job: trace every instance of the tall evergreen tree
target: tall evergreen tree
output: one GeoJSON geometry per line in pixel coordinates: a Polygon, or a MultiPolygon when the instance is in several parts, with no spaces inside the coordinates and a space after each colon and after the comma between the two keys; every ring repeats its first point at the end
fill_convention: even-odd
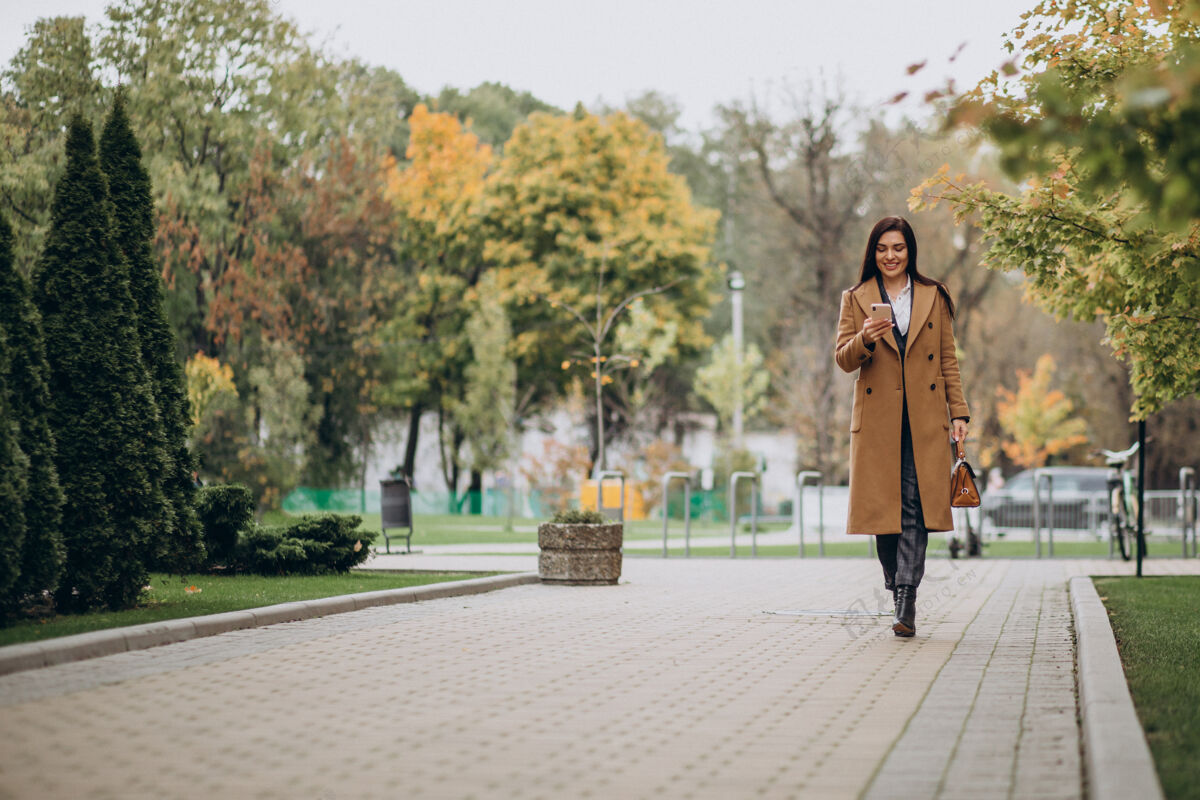
{"type": "Polygon", "coordinates": [[[18,580],[20,572],[20,557],[26,530],[24,511],[28,461],[18,444],[18,427],[9,402],[8,378],[9,364],[7,341],[4,331],[0,329],[0,509],[4,509],[0,516],[0,597],[7,598],[18,580]]]}
{"type": "Polygon", "coordinates": [[[174,526],[162,530],[154,548],[152,568],[183,572],[200,567],[204,559],[202,534],[195,510],[194,457],[187,447],[189,412],[184,373],[175,356],[176,339],[166,314],[160,273],[153,255],[155,224],[150,178],[142,163],[140,147],[131,128],[126,109],[125,91],[120,89],[99,141],[100,166],[106,177],[114,210],[114,228],[117,244],[128,264],[130,290],[136,313],[141,355],[160,415],[163,441],[167,459],[162,484],[164,493],[173,510],[174,526]]]}
{"type": "Polygon", "coordinates": [[[24,597],[56,590],[63,566],[64,554],[61,536],[61,509],[63,500],[55,462],[55,444],[47,416],[49,399],[46,381],[48,375],[40,318],[31,301],[29,284],[15,267],[12,244],[12,231],[6,219],[0,216],[0,332],[7,337],[10,367],[8,377],[10,410],[18,425],[18,443],[30,462],[24,509],[27,530],[20,557],[20,575],[5,599],[5,605],[12,609],[24,597]]]}
{"type": "Polygon", "coordinates": [[[50,421],[57,440],[57,466],[64,493],[63,530],[68,559],[57,599],[61,608],[128,607],[135,603],[147,576],[145,565],[156,529],[170,523],[170,509],[161,492],[161,425],[141,358],[127,268],[113,234],[112,211],[90,124],[77,115],[70,121],[66,143],[66,167],[55,191],[45,248],[34,270],[34,299],[42,315],[49,373],[50,421]]]}

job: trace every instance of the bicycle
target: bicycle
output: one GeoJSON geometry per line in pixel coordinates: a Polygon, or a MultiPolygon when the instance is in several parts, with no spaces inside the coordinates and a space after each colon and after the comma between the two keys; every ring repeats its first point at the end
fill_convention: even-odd
{"type": "Polygon", "coordinates": [[[1132,558],[1136,536],[1136,522],[1138,514],[1138,501],[1133,469],[1127,468],[1128,462],[1139,449],[1139,442],[1122,451],[1099,450],[1098,454],[1103,456],[1110,470],[1107,481],[1107,487],[1109,503],[1109,521],[1110,537],[1117,541],[1121,557],[1127,561],[1132,558]]]}

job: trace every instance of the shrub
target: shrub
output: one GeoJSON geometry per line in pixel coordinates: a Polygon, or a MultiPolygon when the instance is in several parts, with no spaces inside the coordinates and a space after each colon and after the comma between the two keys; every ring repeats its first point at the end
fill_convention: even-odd
{"type": "Polygon", "coordinates": [[[238,571],[248,572],[265,575],[312,574],[314,570],[306,569],[308,555],[302,541],[287,535],[288,528],[281,526],[265,526],[256,524],[239,534],[236,548],[235,563],[238,571]]]}
{"type": "Polygon", "coordinates": [[[369,545],[377,535],[373,532],[358,529],[362,518],[352,515],[321,514],[304,516],[287,526],[270,526],[254,525],[239,536],[234,560],[239,570],[266,575],[303,574],[319,574],[331,572],[345,572],[364,561],[369,556],[369,545]]]}
{"type": "Polygon", "coordinates": [[[196,493],[196,512],[202,528],[209,566],[221,564],[228,565],[233,558],[238,544],[239,534],[250,524],[254,509],[254,498],[249,488],[239,484],[205,486],[196,493]]]}
{"type": "Polygon", "coordinates": [[[558,524],[605,524],[611,521],[598,511],[590,509],[565,509],[557,512],[552,519],[552,522],[558,524]]]}

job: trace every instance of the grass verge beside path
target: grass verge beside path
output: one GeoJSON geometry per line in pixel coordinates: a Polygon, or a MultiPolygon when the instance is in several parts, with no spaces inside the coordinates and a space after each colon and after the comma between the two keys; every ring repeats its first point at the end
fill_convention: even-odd
{"type": "Polygon", "coordinates": [[[0,629],[0,646],[164,620],[234,611],[296,601],[482,577],[497,573],[399,573],[354,572],[340,575],[270,577],[193,575],[183,577],[152,574],[149,591],[144,592],[139,607],[123,611],[58,616],[44,620],[28,620],[0,629]]]}
{"type": "Polygon", "coordinates": [[[1200,716],[1200,680],[1200,577],[1193,576],[1140,578],[1096,578],[1095,585],[1108,610],[1133,700],[1148,741],[1166,797],[1175,800],[1200,798],[1200,716]]]}

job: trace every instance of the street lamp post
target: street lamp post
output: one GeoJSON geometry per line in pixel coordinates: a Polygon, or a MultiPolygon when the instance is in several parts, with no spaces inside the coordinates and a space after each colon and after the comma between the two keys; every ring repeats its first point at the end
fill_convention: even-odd
{"type": "Polygon", "coordinates": [[[732,321],[735,371],[733,385],[735,396],[732,423],[735,448],[741,449],[743,436],[743,408],[744,392],[742,384],[743,380],[743,306],[742,293],[745,287],[745,281],[741,271],[734,271],[729,275],[728,283],[732,296],[732,321]]]}
{"type": "MultiPolygon", "coordinates": [[[[594,323],[579,309],[561,300],[550,300],[550,305],[555,308],[561,308],[569,313],[580,323],[587,335],[587,339],[591,347],[591,355],[588,359],[591,363],[595,389],[597,456],[593,471],[599,481],[599,475],[605,468],[604,412],[602,397],[606,369],[611,369],[620,364],[636,367],[639,360],[623,355],[604,356],[603,351],[604,342],[622,312],[633,303],[643,298],[665,292],[683,280],[678,278],[663,285],[640,291],[626,297],[610,310],[604,306],[603,291],[608,249],[607,244],[597,274],[594,323]]],[[[572,363],[569,359],[562,364],[564,370],[570,368],[572,363]]]]}

